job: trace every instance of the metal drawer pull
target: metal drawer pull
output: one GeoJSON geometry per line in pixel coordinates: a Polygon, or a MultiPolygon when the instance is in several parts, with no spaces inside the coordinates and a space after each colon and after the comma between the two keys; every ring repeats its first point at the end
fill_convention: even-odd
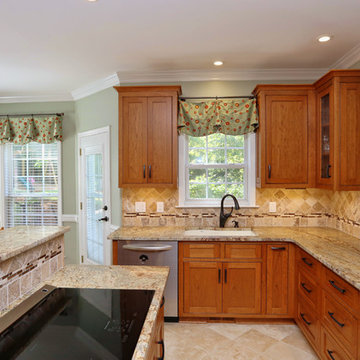
{"type": "Polygon", "coordinates": [[[169,245],[159,246],[148,246],[142,245],[144,246],[138,245],[123,245],[123,249],[125,249],[135,251],[139,251],[143,252],[144,251],[151,252],[155,252],[171,250],[173,246],[169,245]]]}
{"type": "Polygon", "coordinates": [[[333,313],[329,312],[328,311],[329,316],[333,319],[335,323],[341,327],[341,328],[345,326],[345,325],[344,323],[340,323],[333,315],[335,314],[332,312],[333,313]]]}
{"type": "Polygon", "coordinates": [[[146,178],[146,165],[143,165],[143,178],[146,178]]]}
{"type": "Polygon", "coordinates": [[[271,247],[271,250],[286,250],[286,248],[284,247],[271,247]]]}
{"type": "Polygon", "coordinates": [[[312,291],[312,290],[307,288],[305,283],[301,282],[301,285],[303,289],[309,293],[313,292],[312,291]]]}
{"type": "Polygon", "coordinates": [[[311,325],[311,322],[310,322],[305,319],[305,314],[301,313],[300,313],[300,315],[303,320],[308,326],[311,325]]]}
{"type": "Polygon", "coordinates": [[[336,285],[334,281],[330,280],[329,279],[329,283],[337,290],[343,294],[347,291],[344,289],[342,289],[336,285]]]}
{"type": "Polygon", "coordinates": [[[327,350],[327,352],[332,360],[336,360],[332,355],[334,351],[327,350]]]}
{"type": "Polygon", "coordinates": [[[227,269],[225,269],[225,283],[227,283],[227,269]]]}
{"type": "Polygon", "coordinates": [[[306,259],[308,258],[303,257],[302,260],[305,264],[309,266],[313,266],[313,263],[310,262],[306,259]]]}
{"type": "Polygon", "coordinates": [[[149,165],[149,178],[151,178],[151,171],[152,169],[151,165],[149,165]]]}
{"type": "Polygon", "coordinates": [[[157,344],[161,345],[162,352],[161,350],[162,355],[161,357],[157,357],[157,360],[164,360],[165,356],[165,351],[164,340],[160,340],[162,341],[157,341],[157,344]]]}
{"type": "Polygon", "coordinates": [[[327,178],[331,178],[330,171],[331,166],[330,163],[327,167],[327,178]]]}
{"type": "Polygon", "coordinates": [[[220,285],[221,281],[221,271],[222,270],[218,269],[218,282],[220,285]]]}
{"type": "Polygon", "coordinates": [[[269,163],[268,168],[268,177],[270,180],[271,176],[271,166],[269,163]]]}

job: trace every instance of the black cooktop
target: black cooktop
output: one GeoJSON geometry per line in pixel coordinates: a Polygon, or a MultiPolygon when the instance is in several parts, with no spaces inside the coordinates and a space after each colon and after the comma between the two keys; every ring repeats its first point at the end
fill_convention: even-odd
{"type": "Polygon", "coordinates": [[[148,290],[81,289],[77,288],[54,288],[46,286],[46,290],[42,289],[25,303],[10,312],[2,318],[3,325],[0,324],[0,359],[37,360],[41,359],[62,360],[131,360],[134,351],[151,302],[155,291],[148,290]]]}

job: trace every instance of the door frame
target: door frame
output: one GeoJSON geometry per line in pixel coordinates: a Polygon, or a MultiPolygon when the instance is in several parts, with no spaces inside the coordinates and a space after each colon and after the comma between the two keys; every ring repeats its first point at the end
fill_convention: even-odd
{"type": "MultiPolygon", "coordinates": [[[[109,222],[104,222],[105,230],[105,236],[108,236],[111,232],[111,178],[110,155],[110,126],[107,126],[83,132],[77,134],[77,154],[78,176],[78,192],[79,226],[78,232],[79,240],[79,264],[83,263],[84,256],[86,249],[83,237],[86,233],[85,226],[86,222],[84,218],[85,213],[82,210],[80,204],[84,202],[84,191],[81,179],[82,168],[81,157],[81,139],[89,136],[100,135],[105,135],[106,143],[104,149],[104,157],[103,162],[104,172],[108,174],[108,180],[107,184],[104,184],[104,189],[108,188],[109,190],[104,192],[104,197],[108,210],[106,215],[109,217],[109,222]]],[[[105,253],[104,258],[104,265],[112,265],[112,250],[111,241],[104,239],[104,249],[105,253]]]]}

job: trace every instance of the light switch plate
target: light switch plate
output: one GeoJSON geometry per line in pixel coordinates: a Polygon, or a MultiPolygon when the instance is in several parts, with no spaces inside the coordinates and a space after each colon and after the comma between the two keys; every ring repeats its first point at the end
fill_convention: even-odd
{"type": "Polygon", "coordinates": [[[164,202],[157,202],[157,212],[159,213],[163,213],[164,211],[164,202]]]}
{"type": "Polygon", "coordinates": [[[144,202],[135,202],[135,212],[140,213],[142,213],[146,212],[146,203],[144,202]]]}
{"type": "Polygon", "coordinates": [[[276,202],[269,202],[269,212],[274,213],[277,211],[277,206],[276,202]]]}

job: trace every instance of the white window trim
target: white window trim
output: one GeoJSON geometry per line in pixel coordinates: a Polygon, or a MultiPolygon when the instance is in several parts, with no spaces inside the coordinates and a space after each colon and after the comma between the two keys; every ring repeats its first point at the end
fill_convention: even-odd
{"type": "MultiPolygon", "coordinates": [[[[187,153],[186,149],[187,145],[187,140],[186,135],[182,134],[179,137],[179,205],[176,207],[183,208],[207,208],[211,207],[214,208],[220,207],[220,202],[218,199],[212,200],[214,199],[186,199],[186,159],[187,153]]],[[[256,197],[256,145],[255,134],[251,133],[246,135],[246,142],[245,140],[246,152],[245,165],[247,168],[247,178],[244,183],[247,188],[247,193],[248,197],[245,199],[238,199],[240,207],[247,208],[254,208],[259,207],[255,205],[256,197]]],[[[227,206],[233,206],[232,199],[226,199],[225,204],[227,206]]]]}
{"type": "MultiPolygon", "coordinates": [[[[0,203],[0,227],[5,227],[5,196],[4,192],[5,188],[4,169],[4,145],[0,145],[0,203]]],[[[57,141],[58,165],[58,222],[58,226],[63,226],[62,213],[62,161],[61,142],[57,141]]]]}

